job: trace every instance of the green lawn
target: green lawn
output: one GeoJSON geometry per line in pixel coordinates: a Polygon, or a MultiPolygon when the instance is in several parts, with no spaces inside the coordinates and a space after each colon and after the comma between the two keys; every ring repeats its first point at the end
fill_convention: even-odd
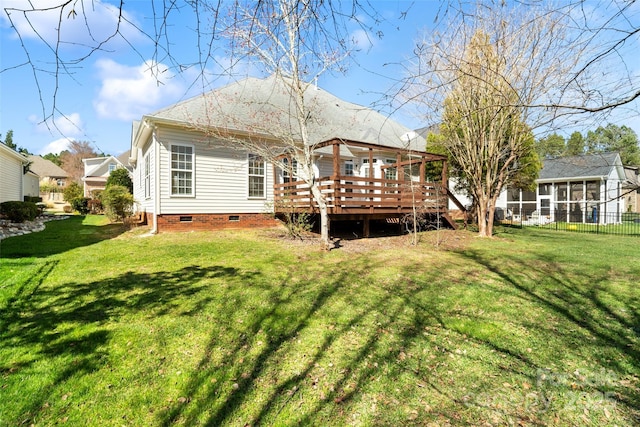
{"type": "Polygon", "coordinates": [[[639,425],[640,416],[640,242],[637,238],[554,232],[535,229],[503,229],[495,239],[477,239],[459,231],[456,251],[433,247],[425,238],[420,246],[396,245],[365,251],[338,249],[325,254],[312,245],[289,245],[266,230],[165,234],[147,237],[139,230],[129,232],[91,216],[47,223],[47,231],[0,241],[0,425],[189,425],[338,425],[639,425]]]}

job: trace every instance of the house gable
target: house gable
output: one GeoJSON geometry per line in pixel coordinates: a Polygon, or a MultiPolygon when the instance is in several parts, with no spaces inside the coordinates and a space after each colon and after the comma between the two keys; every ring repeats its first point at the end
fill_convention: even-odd
{"type": "Polygon", "coordinates": [[[119,159],[113,156],[106,156],[108,157],[88,158],[83,160],[85,171],[84,175],[82,178],[84,185],[84,192],[86,197],[90,196],[92,191],[103,190],[110,173],[117,168],[123,168],[128,171],[129,175],[132,175],[131,169],[126,167],[122,163],[119,159]]]}
{"type": "Polygon", "coordinates": [[[23,183],[24,168],[28,163],[28,158],[8,147],[4,144],[0,142],[0,169],[2,172],[2,181],[0,184],[0,202],[9,201],[22,201],[24,196],[23,183]]]}

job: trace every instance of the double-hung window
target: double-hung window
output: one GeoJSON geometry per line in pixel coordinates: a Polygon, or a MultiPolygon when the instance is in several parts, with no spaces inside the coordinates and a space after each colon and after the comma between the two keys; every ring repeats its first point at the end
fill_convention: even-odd
{"type": "Polygon", "coordinates": [[[150,157],[148,153],[144,158],[144,196],[145,198],[149,198],[151,196],[150,191],[150,157]]]}
{"type": "Polygon", "coordinates": [[[296,180],[296,177],[298,164],[296,159],[291,159],[291,164],[289,167],[289,159],[284,157],[283,162],[284,167],[282,171],[283,181],[284,183],[288,183],[296,180]]]}
{"type": "Polygon", "coordinates": [[[263,158],[254,154],[248,154],[248,194],[249,198],[265,198],[265,181],[266,183],[265,174],[265,162],[263,158]]]}
{"type": "Polygon", "coordinates": [[[192,146],[178,145],[171,145],[171,195],[178,196],[194,196],[194,151],[192,146]]]}

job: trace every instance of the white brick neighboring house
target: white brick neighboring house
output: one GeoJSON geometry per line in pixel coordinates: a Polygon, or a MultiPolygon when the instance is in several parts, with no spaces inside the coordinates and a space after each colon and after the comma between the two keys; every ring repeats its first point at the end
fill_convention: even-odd
{"type": "Polygon", "coordinates": [[[4,144],[0,142],[0,202],[11,201],[23,201],[25,195],[30,195],[25,193],[25,184],[29,187],[34,174],[25,173],[25,167],[29,164],[29,160],[23,155],[8,147],[4,144]]]}
{"type": "Polygon", "coordinates": [[[84,193],[85,197],[91,197],[91,192],[97,190],[104,190],[108,178],[111,172],[118,168],[123,168],[127,170],[132,179],[131,169],[127,162],[128,152],[117,157],[111,156],[92,158],[83,159],[84,167],[84,175],[82,179],[84,186],[84,193]]]}

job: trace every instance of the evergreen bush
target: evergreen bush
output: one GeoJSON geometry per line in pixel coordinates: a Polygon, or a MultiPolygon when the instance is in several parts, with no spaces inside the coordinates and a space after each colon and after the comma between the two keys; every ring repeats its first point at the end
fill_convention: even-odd
{"type": "Polygon", "coordinates": [[[132,215],[134,201],[133,196],[126,187],[119,185],[110,185],[101,194],[102,203],[106,216],[112,221],[122,221],[126,218],[132,215]]]}
{"type": "Polygon", "coordinates": [[[37,205],[33,202],[8,201],[0,204],[0,214],[7,219],[15,223],[21,223],[25,221],[32,221],[38,216],[39,212],[37,205]]]}
{"type": "Polygon", "coordinates": [[[71,200],[70,203],[73,209],[83,215],[86,215],[90,211],[89,207],[89,203],[90,199],[85,197],[76,197],[71,200]]]}

